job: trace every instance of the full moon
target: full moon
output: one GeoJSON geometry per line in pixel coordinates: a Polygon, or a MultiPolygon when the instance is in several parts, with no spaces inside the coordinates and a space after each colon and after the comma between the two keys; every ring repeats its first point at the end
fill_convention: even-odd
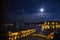
{"type": "Polygon", "coordinates": [[[41,8],[40,11],[43,12],[44,10],[45,9],[41,8]]]}

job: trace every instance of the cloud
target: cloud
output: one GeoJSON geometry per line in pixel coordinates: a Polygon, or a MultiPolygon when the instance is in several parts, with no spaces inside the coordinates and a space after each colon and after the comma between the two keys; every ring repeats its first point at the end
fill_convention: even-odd
{"type": "Polygon", "coordinates": [[[31,14],[30,17],[35,18],[47,18],[51,17],[51,14],[49,13],[34,13],[36,14],[31,14]]]}
{"type": "Polygon", "coordinates": [[[51,14],[47,13],[36,13],[34,14],[28,14],[23,16],[23,20],[26,22],[38,22],[42,21],[42,17],[44,19],[52,17],[51,16],[51,14]]]}

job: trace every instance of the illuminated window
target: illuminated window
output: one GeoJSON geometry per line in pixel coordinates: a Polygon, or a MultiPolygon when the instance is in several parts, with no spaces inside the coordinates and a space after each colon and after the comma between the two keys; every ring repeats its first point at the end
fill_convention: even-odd
{"type": "Polygon", "coordinates": [[[43,25],[41,30],[44,30],[44,25],[43,25]]]}
{"type": "Polygon", "coordinates": [[[54,24],[53,26],[52,26],[54,30],[55,28],[54,24]]]}
{"type": "Polygon", "coordinates": [[[54,22],[51,23],[54,24],[54,22]]]}
{"type": "Polygon", "coordinates": [[[48,22],[48,26],[50,23],[51,22],[48,22]]]}
{"type": "Polygon", "coordinates": [[[60,25],[56,25],[56,28],[60,28],[60,25]]]}
{"type": "Polygon", "coordinates": [[[17,39],[17,37],[16,35],[14,39],[17,39]]]}
{"type": "Polygon", "coordinates": [[[46,24],[46,22],[43,23],[46,24]]]}
{"type": "Polygon", "coordinates": [[[57,22],[56,23],[57,25],[57,22]]]}
{"type": "Polygon", "coordinates": [[[45,29],[50,29],[50,26],[49,25],[45,25],[45,29]]]}

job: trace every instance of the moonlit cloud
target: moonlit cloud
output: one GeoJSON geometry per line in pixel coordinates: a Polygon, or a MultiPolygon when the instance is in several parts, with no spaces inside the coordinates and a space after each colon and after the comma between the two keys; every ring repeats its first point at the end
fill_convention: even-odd
{"type": "MultiPolygon", "coordinates": [[[[40,21],[38,22],[42,21],[42,19],[49,21],[50,20],[60,20],[60,2],[57,0],[44,0],[46,1],[38,0],[24,0],[26,1],[21,0],[17,0],[15,1],[9,0],[9,1],[8,5],[7,10],[3,10],[6,11],[6,13],[4,12],[3,16],[5,14],[6,14],[3,19],[5,20],[3,21],[7,20],[5,21],[11,21],[9,20],[13,21],[16,20],[14,21],[19,21],[17,20],[24,22],[22,21],[29,22],[35,22],[40,21]],[[40,9],[42,10],[40,12],[40,9]],[[42,3],[43,1],[43,5],[42,3]],[[44,9],[44,12],[43,10],[43,9],[44,9]],[[19,19],[18,17],[19,15],[19,19]],[[44,8],[42,9],[41,8],[44,8]]],[[[6,8],[4,6],[6,6],[5,4],[3,7],[6,8]]]]}
{"type": "Polygon", "coordinates": [[[32,16],[42,18],[40,17],[44,18],[48,18],[51,17],[51,14],[49,13],[37,13],[30,15],[32,16]]]}
{"type": "Polygon", "coordinates": [[[42,17],[45,21],[46,18],[50,18],[52,15],[49,13],[36,13],[34,14],[28,14],[23,17],[24,21],[27,22],[25,21],[30,22],[35,22],[42,21],[42,17]]]}

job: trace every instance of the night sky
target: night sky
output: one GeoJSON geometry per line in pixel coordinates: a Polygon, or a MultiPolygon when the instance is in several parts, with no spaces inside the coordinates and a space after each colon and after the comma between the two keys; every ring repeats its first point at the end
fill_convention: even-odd
{"type": "Polygon", "coordinates": [[[17,22],[18,20],[19,22],[26,22],[26,23],[29,22],[30,23],[30,22],[42,22],[42,21],[59,21],[60,20],[60,0],[5,0],[5,1],[4,0],[2,1],[2,13],[1,13],[2,15],[1,15],[1,18],[3,21],[5,21],[5,22],[10,22],[10,21],[17,22]],[[44,9],[44,12],[43,13],[40,12],[40,10],[42,8],[44,9]],[[2,13],[3,13],[3,14],[2,13]]]}

